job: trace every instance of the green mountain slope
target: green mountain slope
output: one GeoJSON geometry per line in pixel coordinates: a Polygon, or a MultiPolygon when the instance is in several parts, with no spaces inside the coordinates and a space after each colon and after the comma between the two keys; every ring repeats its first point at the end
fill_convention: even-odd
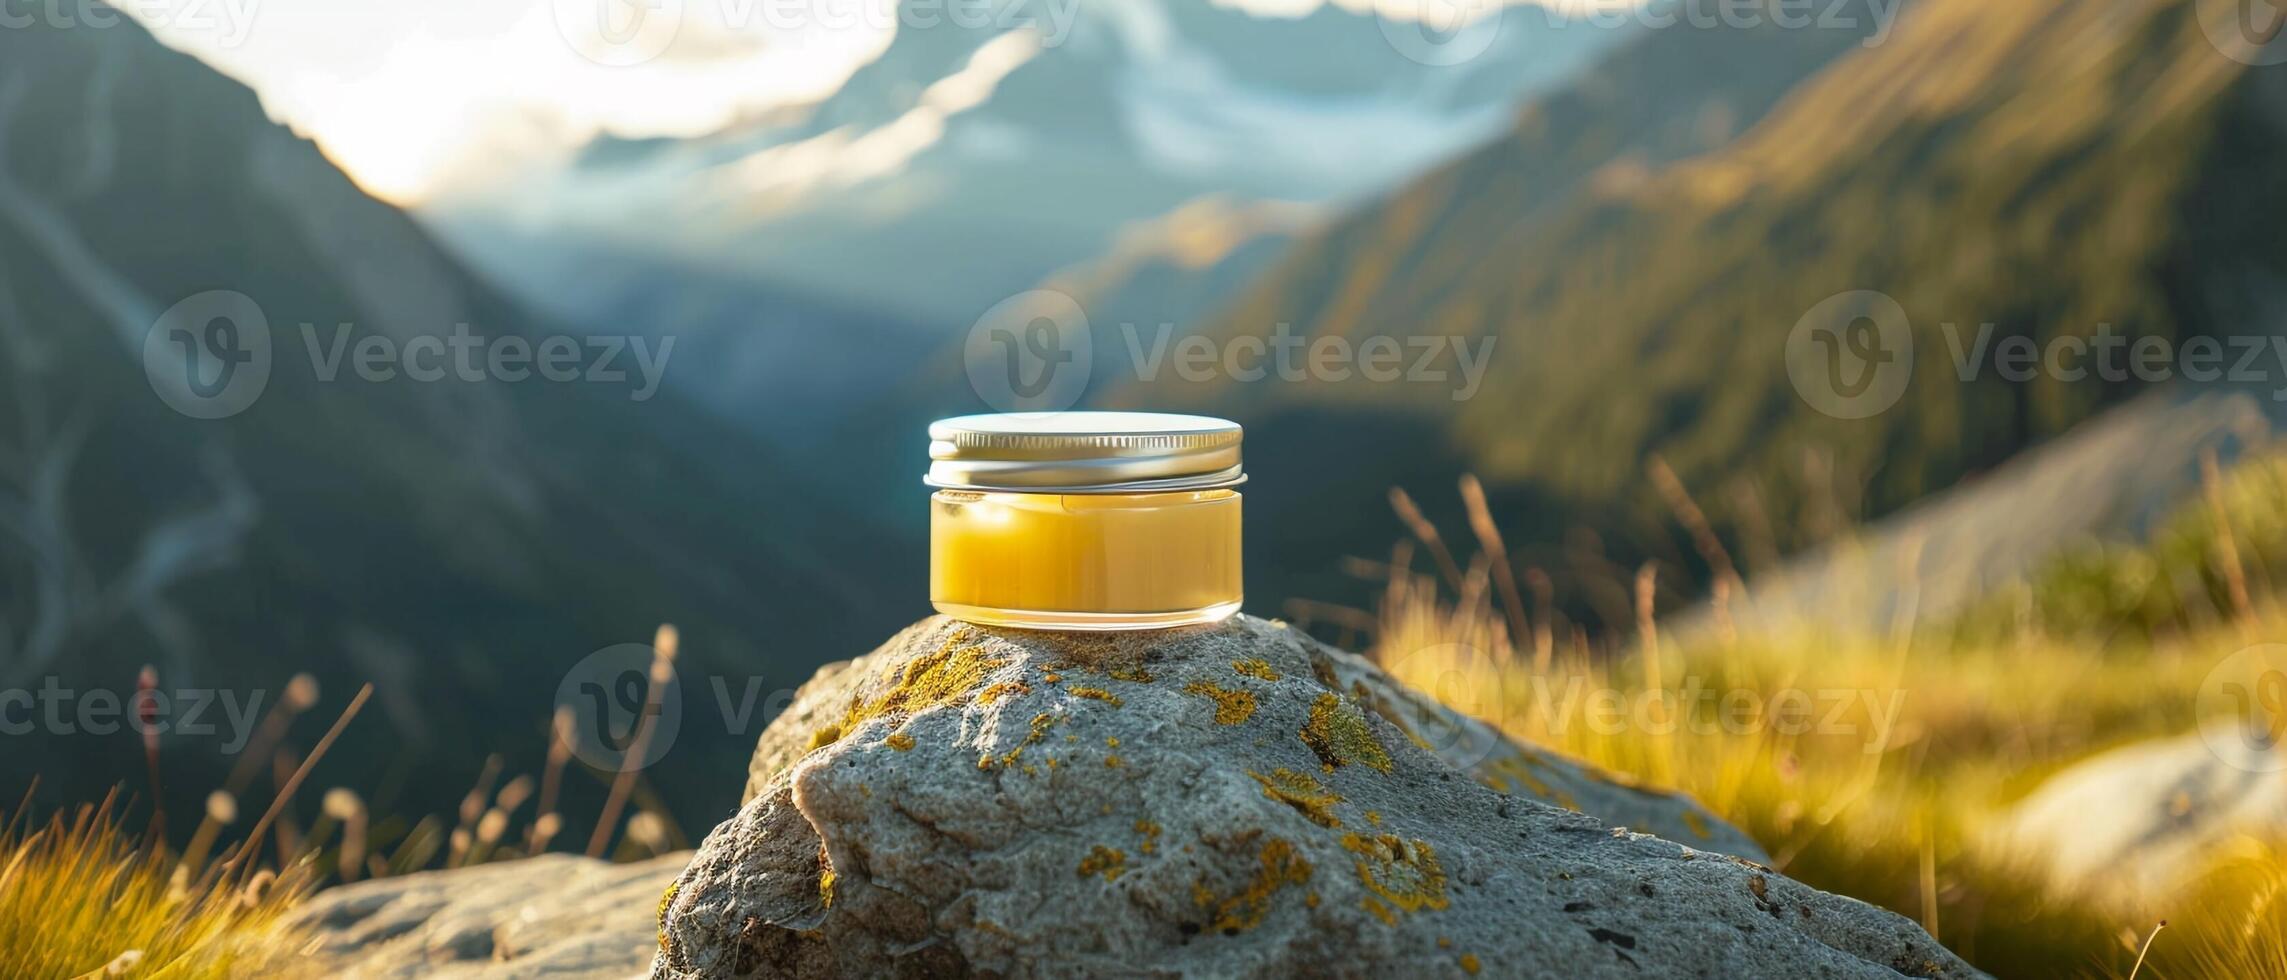
{"type": "MultiPolygon", "coordinates": [[[[1864,514],[1881,514],[1992,465],[2135,391],[2136,383],[1959,379],[1942,324],[1959,323],[1964,346],[1989,321],[1996,337],[2090,335],[2103,323],[2128,336],[2186,337],[2275,327],[2287,257],[2276,230],[2287,186],[2262,174],[2281,146],[2280,78],[2223,56],[2202,33],[2189,2],[2076,3],[1919,0],[1882,43],[1864,48],[1830,30],[1667,30],[1615,54],[1587,81],[1528,110],[1510,136],[1307,239],[1212,327],[1223,336],[1269,333],[1281,323],[1306,336],[1447,335],[1499,338],[1489,376],[1476,397],[1454,403],[1451,385],[1183,382],[1133,386],[1117,400],[1188,404],[1265,420],[1390,408],[1426,420],[1447,453],[1532,502],[1528,534],[1543,541],[1580,526],[1617,536],[1616,557],[1690,555],[1644,476],[1648,457],[1666,458],[1727,533],[1775,514],[1777,549],[1800,547],[1818,531],[1810,513],[1837,483],[1865,482],[1864,514]],[[1799,318],[1831,295],[1876,289],[1898,300],[1913,325],[1915,371],[1900,403],[1873,418],[1844,421],[1814,411],[1789,383],[1787,340],[1799,318]],[[1740,131],[1710,150],[1692,136],[1740,131]]],[[[1379,464],[1424,454],[1418,444],[1362,444],[1354,451],[1379,464]]]]}

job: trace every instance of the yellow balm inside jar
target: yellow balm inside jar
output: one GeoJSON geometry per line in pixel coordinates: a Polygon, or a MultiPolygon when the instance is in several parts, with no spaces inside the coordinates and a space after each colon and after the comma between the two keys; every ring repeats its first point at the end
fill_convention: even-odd
{"type": "Polygon", "coordinates": [[[1152,629],[1219,621],[1238,611],[1242,596],[1241,561],[1240,426],[1220,419],[1165,414],[1072,412],[1032,416],[990,415],[946,419],[930,426],[932,466],[926,482],[938,487],[931,504],[931,600],[940,612],[972,623],[1049,630],[1152,629]]]}

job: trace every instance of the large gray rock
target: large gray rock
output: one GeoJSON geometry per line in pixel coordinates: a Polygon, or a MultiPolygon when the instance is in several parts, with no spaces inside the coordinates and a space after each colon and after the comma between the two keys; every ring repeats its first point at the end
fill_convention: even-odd
{"type": "Polygon", "coordinates": [[[2108,751],[2058,772],[1994,823],[1990,845],[2001,855],[2024,862],[2063,893],[2131,909],[2168,894],[2208,867],[2217,849],[2242,834],[2270,838],[2287,826],[2287,773],[2280,772],[2279,750],[2229,737],[2210,739],[2194,734],[2140,743],[2108,751]]]}
{"type": "MultiPolygon", "coordinates": [[[[1288,697],[1335,690],[1396,726],[1405,739],[1494,789],[1589,814],[1607,823],[1756,861],[1768,860],[1761,846],[1687,797],[1638,785],[1629,778],[1553,752],[1513,741],[1479,720],[1462,715],[1403,684],[1363,657],[1326,646],[1295,629],[1242,617],[1233,621],[1238,632],[1219,630],[1156,635],[1149,643],[1166,647],[1159,655],[1181,661],[1209,655],[1202,682],[1228,691],[1206,697],[1288,697]],[[1287,657],[1287,673],[1318,686],[1280,688],[1260,676],[1234,673],[1233,663],[1269,658],[1274,653],[1287,657]],[[1230,650],[1194,651],[1202,643],[1236,647],[1230,650]]],[[[819,746],[821,734],[847,722],[858,684],[881,674],[885,657],[904,662],[948,641],[951,630],[973,629],[939,617],[906,632],[875,654],[824,666],[798,693],[794,703],[765,731],[751,760],[743,802],[751,802],[774,777],[819,746]]],[[[1038,633],[978,630],[978,640],[1022,646],[1016,655],[1058,664],[1070,659],[1062,650],[1104,650],[1114,640],[1072,633],[1052,638],[1038,633]]]]}
{"type": "Polygon", "coordinates": [[[600,979],[640,977],[657,949],[657,911],[661,897],[691,857],[687,852],[632,864],[615,864],[562,854],[361,882],[320,892],[300,905],[291,924],[315,936],[303,960],[311,976],[370,978],[444,977],[495,980],[534,977],[600,979]]]}
{"type": "MultiPolygon", "coordinates": [[[[932,618],[857,661],[827,669],[763,735],[752,799],[710,835],[664,905],[654,977],[1418,975],[1521,975],[1558,969],[1575,976],[1973,976],[1975,972],[1902,917],[1795,883],[1749,861],[1613,827],[1614,822],[1496,791],[1416,741],[1421,705],[1367,665],[1269,623],[1241,618],[1211,629],[1088,637],[987,630],[932,618]]],[[[1557,773],[1590,813],[1608,802],[1632,807],[1625,819],[1722,827],[1686,801],[1598,781],[1564,761],[1534,753],[1534,771],[1557,773]]]]}

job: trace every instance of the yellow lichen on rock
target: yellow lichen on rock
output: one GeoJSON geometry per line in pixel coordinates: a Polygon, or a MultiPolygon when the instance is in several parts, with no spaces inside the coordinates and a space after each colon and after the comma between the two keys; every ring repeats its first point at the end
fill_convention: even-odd
{"type": "Polygon", "coordinates": [[[1436,751],[1434,745],[1417,733],[1416,724],[1421,718],[1410,718],[1382,692],[1366,684],[1362,678],[1351,683],[1351,695],[1359,703],[1382,717],[1403,734],[1417,747],[1432,753],[1436,751]]]}
{"type": "Polygon", "coordinates": [[[1362,713],[1334,693],[1323,693],[1314,701],[1309,711],[1309,718],[1300,731],[1300,737],[1328,767],[1354,764],[1361,764],[1385,773],[1392,771],[1393,763],[1387,751],[1373,735],[1362,713]]]}
{"type": "Polygon", "coordinates": [[[657,935],[658,945],[661,950],[670,950],[670,941],[667,928],[668,915],[681,887],[681,880],[679,878],[670,882],[664,891],[656,910],[657,935]]]}
{"type": "Polygon", "coordinates": [[[1156,822],[1146,819],[1138,819],[1134,825],[1134,830],[1144,838],[1138,848],[1142,854],[1149,855],[1155,853],[1158,839],[1162,832],[1161,826],[1156,822]]]}
{"type": "Polygon", "coordinates": [[[892,749],[901,752],[910,750],[915,744],[915,739],[910,735],[903,732],[897,732],[885,737],[885,744],[892,749]]]}
{"type": "Polygon", "coordinates": [[[1232,668],[1239,673],[1266,681],[1274,682],[1279,680],[1280,676],[1268,661],[1260,658],[1250,658],[1232,662],[1232,668]]]}
{"type": "Polygon", "coordinates": [[[1193,887],[1194,901],[1211,915],[1207,930],[1232,935],[1259,926],[1268,913],[1272,896],[1286,885],[1300,885],[1308,882],[1313,871],[1312,865],[1288,841],[1273,839],[1264,844],[1258,856],[1259,866],[1248,884],[1231,896],[1219,898],[1202,884],[1196,882],[1193,887]]]}
{"type": "Polygon", "coordinates": [[[1066,688],[1073,696],[1101,701],[1116,707],[1122,706],[1125,702],[1122,698],[1105,690],[1098,688],[1074,685],[1066,688]]]}
{"type": "Polygon", "coordinates": [[[1210,698],[1216,705],[1215,720],[1217,724],[1229,726],[1243,723],[1249,719],[1256,710],[1256,701],[1252,693],[1241,690],[1230,690],[1207,681],[1195,681],[1184,688],[1186,693],[1210,698]]]}
{"type": "Polygon", "coordinates": [[[1324,786],[1315,776],[1286,768],[1277,768],[1267,776],[1249,770],[1248,775],[1262,784],[1265,797],[1288,805],[1315,823],[1328,828],[1339,828],[1342,822],[1331,812],[1334,805],[1342,802],[1343,798],[1324,786]]]}
{"type": "Polygon", "coordinates": [[[1341,843],[1344,848],[1359,856],[1355,863],[1357,873],[1363,886],[1396,909],[1409,913],[1447,908],[1449,903],[1446,893],[1446,877],[1430,844],[1417,839],[1409,840],[1388,834],[1368,837],[1353,833],[1344,835],[1341,843]]]}
{"type": "Polygon", "coordinates": [[[981,690],[975,700],[980,704],[991,704],[1003,696],[1020,696],[1032,693],[1030,686],[1020,681],[1012,680],[997,682],[981,690]]]}
{"type": "Polygon", "coordinates": [[[842,734],[842,730],[839,724],[828,724],[814,731],[808,745],[809,749],[813,750],[833,744],[839,740],[842,734]]]}
{"type": "Polygon", "coordinates": [[[1004,768],[1011,766],[1020,758],[1025,748],[1037,743],[1044,737],[1049,729],[1060,720],[1058,716],[1048,713],[1040,713],[1031,718],[1027,736],[1016,746],[997,759],[989,754],[980,757],[977,768],[981,770],[989,770],[997,765],[1004,768]]]}
{"type": "Polygon", "coordinates": [[[1078,866],[1078,876],[1084,878],[1100,874],[1109,882],[1117,879],[1125,870],[1125,852],[1100,845],[1095,845],[1087,856],[1082,859],[1078,866]]]}
{"type": "Polygon", "coordinates": [[[958,645],[951,640],[936,650],[913,658],[898,672],[896,682],[872,700],[854,694],[840,722],[826,725],[814,732],[810,746],[814,749],[833,744],[861,723],[878,717],[907,715],[928,708],[953,703],[979,687],[992,672],[1008,665],[1008,660],[988,658],[980,646],[958,645]]]}

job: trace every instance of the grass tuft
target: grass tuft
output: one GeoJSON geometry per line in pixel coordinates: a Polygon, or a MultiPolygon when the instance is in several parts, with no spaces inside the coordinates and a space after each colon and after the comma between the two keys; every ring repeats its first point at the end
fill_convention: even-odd
{"type": "Polygon", "coordinates": [[[69,978],[124,976],[194,980],[251,976],[269,973],[295,938],[279,924],[282,915],[310,884],[307,864],[244,879],[211,871],[182,879],[182,862],[123,828],[113,799],[81,808],[68,821],[60,814],[33,830],[21,809],[0,830],[0,976],[69,978]]]}

